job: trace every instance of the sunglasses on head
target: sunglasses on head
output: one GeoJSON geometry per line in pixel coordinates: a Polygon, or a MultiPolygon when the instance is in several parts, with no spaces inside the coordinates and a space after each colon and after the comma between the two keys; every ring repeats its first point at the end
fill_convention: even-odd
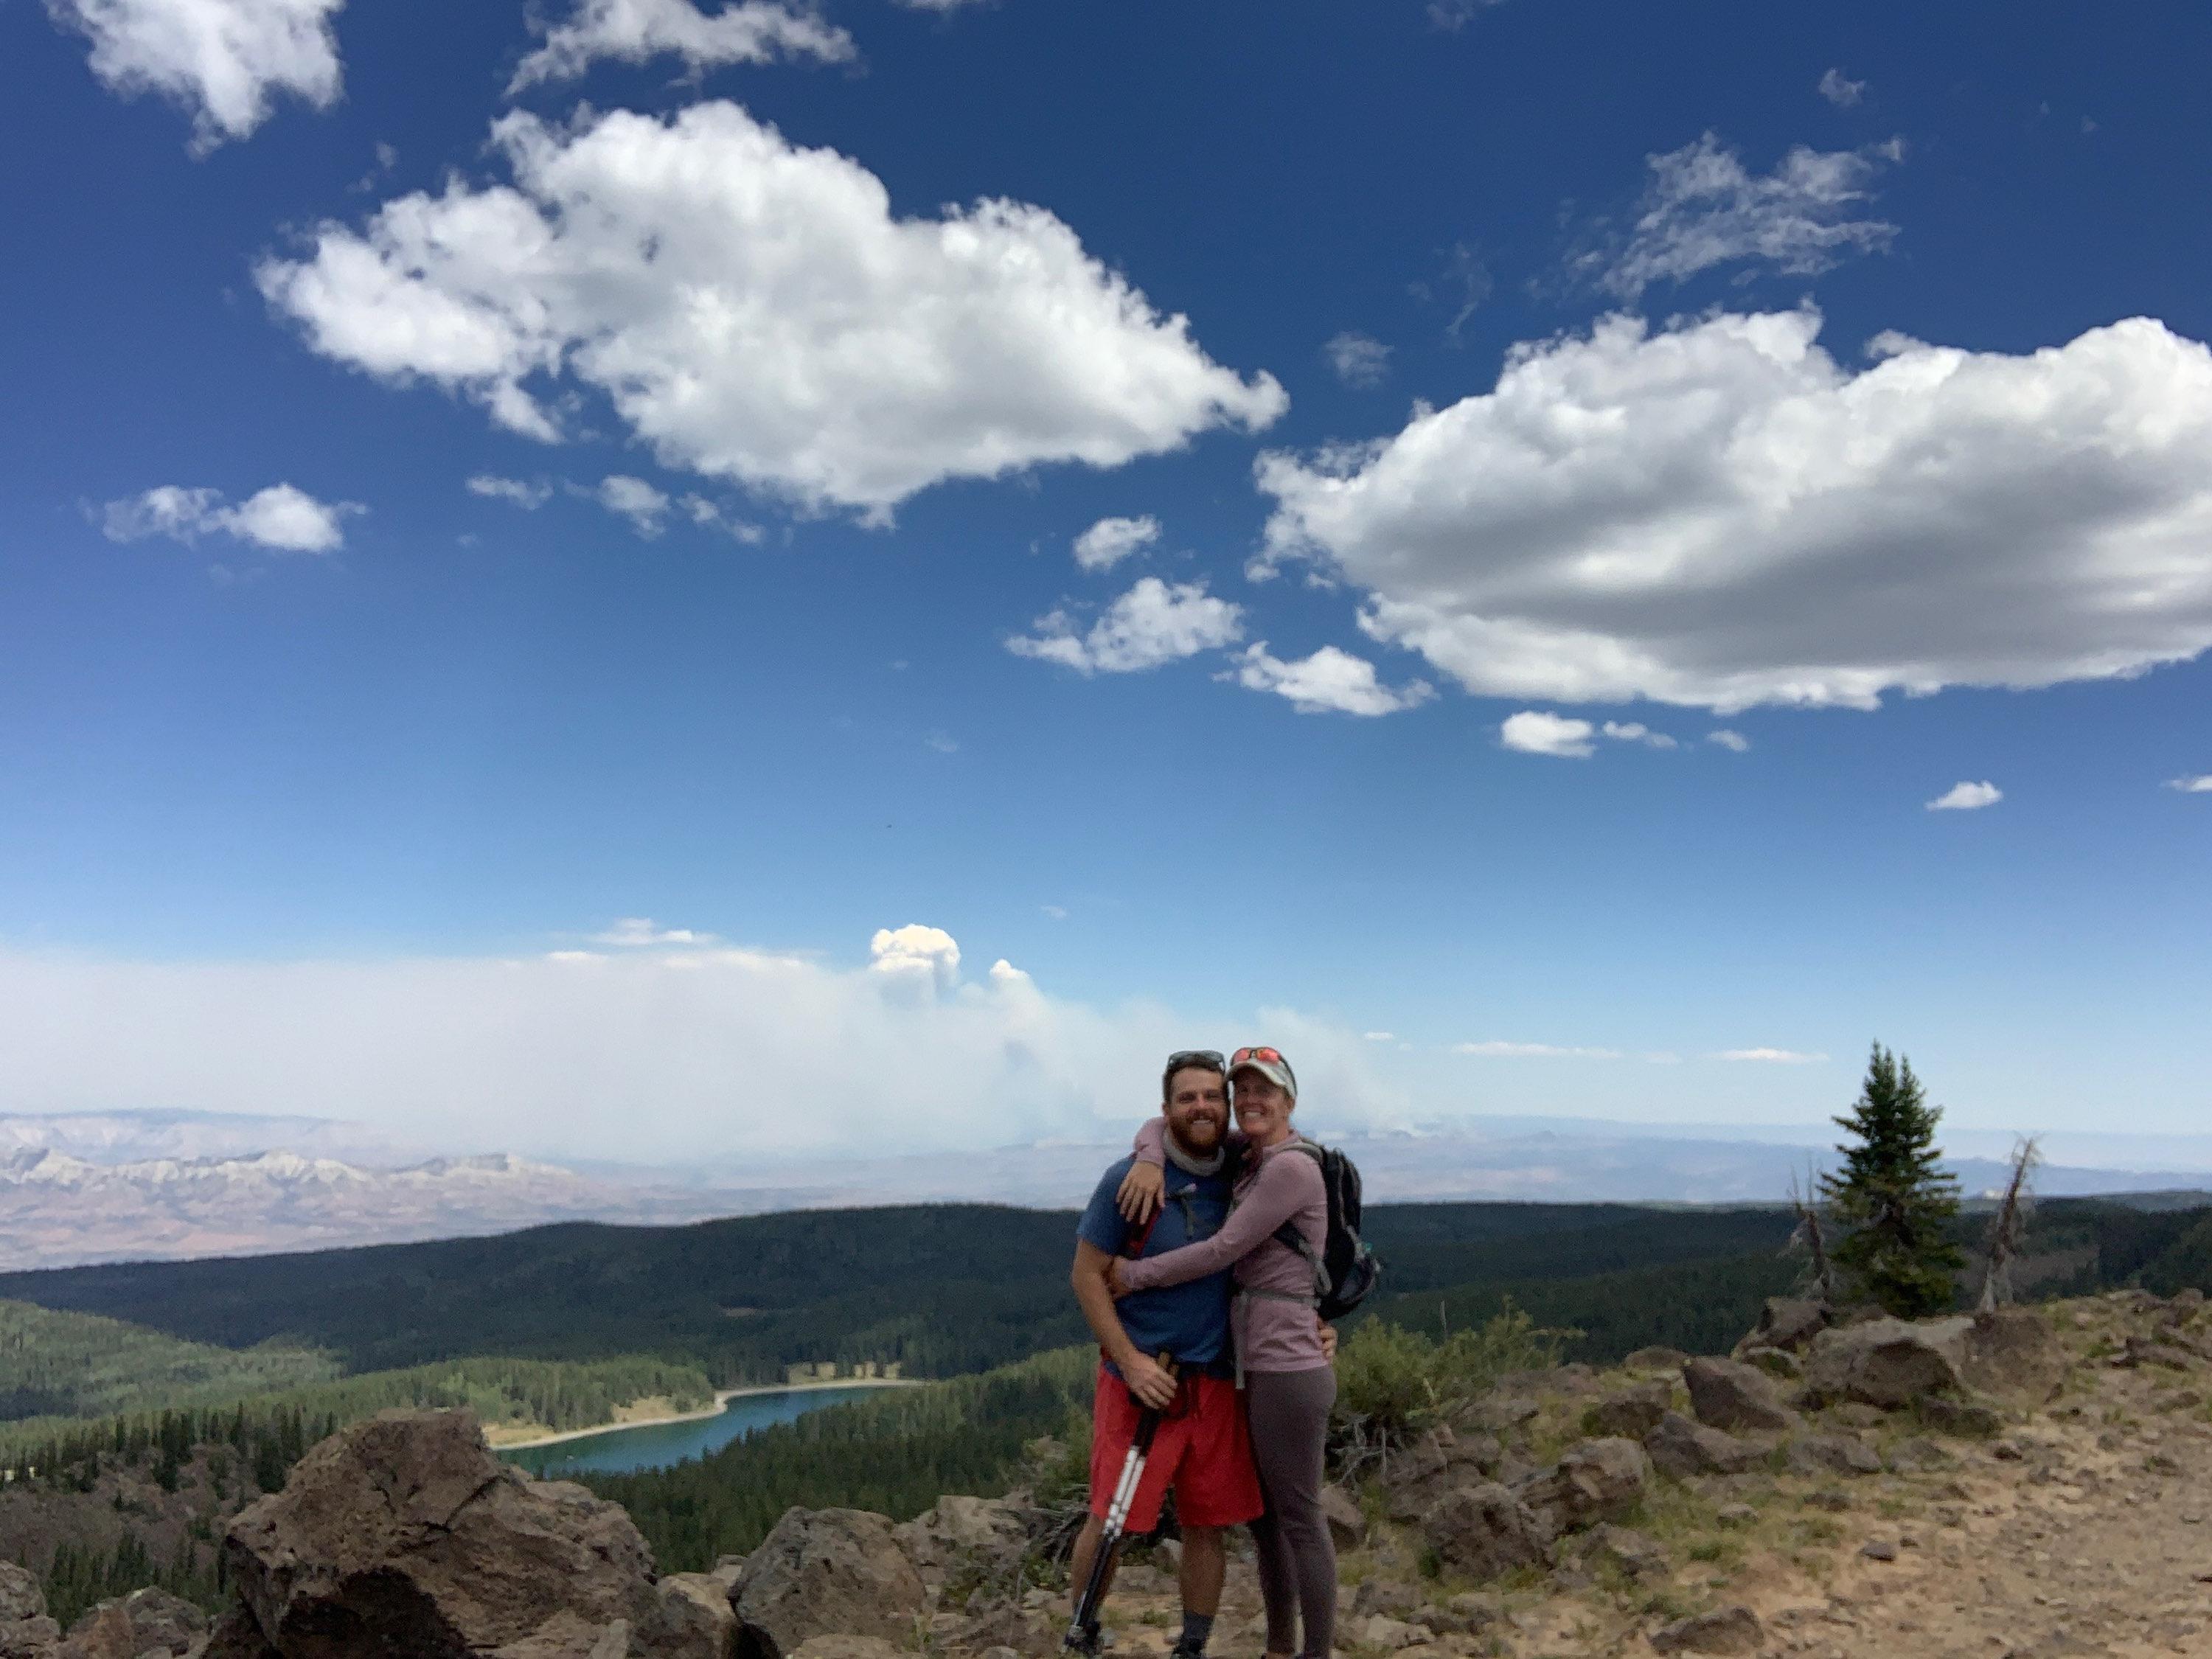
{"type": "Polygon", "coordinates": [[[1237,1050],[1230,1060],[1231,1070],[1251,1061],[1273,1065],[1286,1064],[1279,1050],[1270,1046],[1249,1046],[1237,1050]]]}
{"type": "Polygon", "coordinates": [[[1169,1056],[1165,1068],[1170,1074],[1187,1066],[1200,1066],[1218,1071],[1224,1070],[1224,1057],[1220,1052],[1209,1049],[1192,1049],[1176,1052],[1169,1056]]]}

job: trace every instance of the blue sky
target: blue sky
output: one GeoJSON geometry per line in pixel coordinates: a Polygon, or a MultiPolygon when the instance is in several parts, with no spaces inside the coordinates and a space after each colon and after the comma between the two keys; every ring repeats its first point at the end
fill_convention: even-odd
{"type": "Polygon", "coordinates": [[[1870,1038],[1905,1048],[1962,1124],[2183,1132],[2203,1121],[2212,780],[2212,383],[2200,11],[2154,7],[2122,31],[2084,9],[1448,4],[1158,6],[1029,0],[357,5],[337,0],[61,0],[0,6],[0,1105],[312,1109],[543,1151],[662,1152],[704,1131],[773,1151],[1079,1133],[1142,1107],[1156,1046],[1271,1036],[1312,1056],[1308,1106],[1335,1123],[1511,1113],[1775,1122],[1843,1106],[1870,1038]]]}

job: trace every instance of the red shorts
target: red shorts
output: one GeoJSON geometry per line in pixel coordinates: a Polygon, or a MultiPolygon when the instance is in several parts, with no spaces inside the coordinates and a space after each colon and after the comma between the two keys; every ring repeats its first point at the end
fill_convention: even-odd
{"type": "MultiPolygon", "coordinates": [[[[1264,1509],[1243,1399],[1229,1379],[1196,1376],[1185,1380],[1176,1404],[1160,1422],[1126,1523],[1128,1533],[1148,1533],[1157,1526],[1164,1493],[1173,1486],[1180,1524],[1210,1528],[1241,1524],[1259,1517],[1264,1509]]],[[[1102,1364],[1096,1388],[1090,1472],[1091,1514],[1103,1518],[1108,1510],[1136,1431],[1140,1409],[1123,1382],[1102,1364]]]]}

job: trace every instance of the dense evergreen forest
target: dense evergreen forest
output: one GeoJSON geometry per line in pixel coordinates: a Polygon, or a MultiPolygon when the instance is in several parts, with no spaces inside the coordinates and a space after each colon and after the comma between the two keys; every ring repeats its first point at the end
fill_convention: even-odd
{"type": "Polygon", "coordinates": [[[99,1316],[47,1310],[27,1303],[0,1301],[0,1421],[43,1415],[80,1417],[210,1402],[336,1377],[342,1368],[329,1354],[288,1345],[265,1344],[241,1351],[193,1341],[99,1316]]]}
{"type": "MultiPolygon", "coordinates": [[[[1073,1215],[983,1206],[933,1206],[750,1217],[666,1229],[567,1224],[493,1237],[243,1259],[95,1267],[0,1277],[0,1294],[54,1309],[100,1314],[226,1350],[272,1342],[329,1353],[349,1371],[380,1370],[466,1355],[575,1360],[644,1354],[701,1367],[718,1387],[780,1379],[792,1361],[898,1360],[911,1376],[970,1375],[1085,1338],[1066,1286],[1073,1215]]],[[[1789,1287],[1794,1269],[1778,1255],[1794,1224],[1784,1209],[1474,1203],[1376,1206],[1367,1231],[1387,1263],[1385,1316],[1430,1328],[1479,1321],[1509,1297],[1547,1322],[1583,1329],[1580,1355],[1600,1360],[1651,1342],[1707,1348],[1750,1322],[1762,1297],[1789,1287]]],[[[2202,1281],[2212,1260],[2212,1212],[2141,1210],[2106,1200],[2051,1200],[2037,1213],[2033,1249],[2080,1258],[2064,1281],[2076,1289],[2138,1278],[2148,1285],[2202,1281]]],[[[1982,1224],[1970,1215],[1959,1224],[1970,1243],[1982,1224]]]]}
{"type": "Polygon", "coordinates": [[[46,1417],[0,1425],[0,1468],[14,1480],[85,1491],[104,1454],[135,1463],[149,1448],[164,1449],[163,1462],[171,1465],[198,1443],[227,1441],[246,1457],[281,1456],[276,1484],[298,1452],[295,1430],[305,1424],[312,1439],[393,1407],[468,1407],[487,1423],[560,1431],[607,1423],[617,1407],[647,1397],[666,1398],[675,1411],[702,1409],[714,1399],[704,1373],[695,1365],[635,1357],[583,1363],[474,1358],[358,1376],[253,1395],[226,1404],[136,1412],[85,1421],[46,1417]]]}

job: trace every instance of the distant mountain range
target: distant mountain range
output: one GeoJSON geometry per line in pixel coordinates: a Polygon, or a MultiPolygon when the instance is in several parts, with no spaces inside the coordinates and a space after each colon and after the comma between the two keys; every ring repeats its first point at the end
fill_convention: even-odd
{"type": "Polygon", "coordinates": [[[49,1148],[22,1146],[0,1155],[0,1270],[117,1261],[234,1255],[493,1233],[563,1218],[678,1222],[731,1211],[728,1200],[709,1193],[614,1185],[509,1155],[434,1159],[397,1169],[376,1169],[279,1150],[239,1157],[161,1158],[102,1164],[49,1148]]]}
{"type": "MultiPolygon", "coordinates": [[[[772,1211],[962,1200],[1064,1209],[1079,1205],[1121,1147],[1095,1144],[1048,1144],[925,1156],[776,1163],[705,1159],[681,1171],[611,1164],[566,1168],[507,1154],[430,1158],[358,1126],[310,1118],[179,1112],[0,1115],[0,1271],[104,1261],[237,1255],[488,1234],[568,1218],[663,1224],[772,1211]]],[[[1765,1204],[1782,1198],[1825,1148],[1822,1131],[1686,1129],[1593,1121],[1518,1119],[1459,1125],[1430,1133],[1348,1135],[1337,1141],[1360,1164],[1370,1201],[1475,1200],[1765,1204]]],[[[2129,1170],[2055,1163],[2039,1171],[2038,1189],[2050,1196],[2212,1189],[2212,1139],[2172,1138],[2136,1147],[2149,1167],[2129,1170]]],[[[1997,1187],[2006,1173],[2001,1158],[1967,1155],[1951,1163],[1970,1195],[1997,1187]]],[[[1975,1147],[1993,1137],[1961,1135],[1975,1147]]]]}

